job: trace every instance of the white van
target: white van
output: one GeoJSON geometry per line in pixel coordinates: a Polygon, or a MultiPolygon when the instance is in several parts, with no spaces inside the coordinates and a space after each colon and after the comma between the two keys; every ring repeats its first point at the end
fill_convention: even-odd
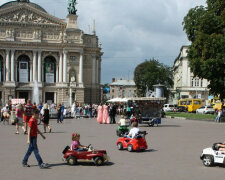
{"type": "Polygon", "coordinates": [[[163,108],[164,112],[173,112],[175,107],[173,104],[164,104],[163,108]]]}

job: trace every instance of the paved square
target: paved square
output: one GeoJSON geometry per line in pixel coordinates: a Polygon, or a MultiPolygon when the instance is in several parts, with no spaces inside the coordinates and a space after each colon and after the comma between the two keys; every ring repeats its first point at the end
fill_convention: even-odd
{"type": "MultiPolygon", "coordinates": [[[[97,124],[96,119],[65,119],[64,124],[57,124],[55,119],[50,121],[53,133],[46,133],[46,140],[43,140],[39,135],[38,140],[38,145],[40,150],[40,154],[45,162],[50,164],[50,169],[39,169],[33,153],[29,160],[30,168],[23,168],[21,162],[27,149],[27,137],[21,133],[20,135],[15,135],[15,126],[9,125],[4,125],[0,124],[0,180],[21,180],[52,179],[56,180],[60,179],[88,179],[109,180],[114,179],[121,180],[125,179],[134,180],[146,180],[144,179],[160,180],[164,179],[179,180],[224,179],[225,168],[221,167],[204,167],[199,157],[203,148],[212,146],[214,142],[225,142],[225,124],[217,124],[213,122],[205,122],[176,119],[163,119],[162,124],[158,127],[148,127],[141,124],[140,129],[149,132],[146,137],[149,148],[146,152],[135,152],[121,151],[117,150],[116,145],[117,138],[116,131],[117,125],[109,125],[97,124]],[[71,135],[74,132],[79,132],[81,136],[80,142],[84,145],[92,144],[95,149],[106,149],[110,158],[110,163],[104,166],[98,167],[91,163],[84,163],[80,165],[72,166],[66,165],[62,160],[62,151],[66,145],[72,144],[71,135]]],[[[42,124],[38,128],[43,131],[42,124]]]]}

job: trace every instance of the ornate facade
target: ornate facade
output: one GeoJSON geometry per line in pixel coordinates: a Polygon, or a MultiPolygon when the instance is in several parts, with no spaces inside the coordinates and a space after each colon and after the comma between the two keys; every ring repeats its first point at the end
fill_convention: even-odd
{"type": "Polygon", "coordinates": [[[188,46],[182,46],[180,50],[179,56],[178,56],[174,62],[173,68],[174,84],[173,93],[175,94],[175,98],[174,98],[172,103],[177,104],[179,99],[190,98],[199,98],[204,100],[208,100],[209,93],[209,89],[207,87],[209,83],[206,79],[201,79],[197,77],[194,77],[193,72],[192,74],[191,69],[189,66],[189,61],[187,57],[187,54],[188,46]]]}
{"type": "Polygon", "coordinates": [[[40,96],[39,98],[40,102],[45,102],[64,103],[70,106],[73,101],[89,103],[99,103],[101,90],[100,86],[101,66],[101,57],[103,54],[98,42],[98,38],[95,34],[85,34],[77,27],[77,15],[73,14],[69,14],[66,21],[57,18],[47,13],[43,8],[36,4],[26,1],[11,1],[0,6],[0,98],[3,103],[7,103],[11,98],[18,98],[33,99],[33,88],[37,85],[40,96]]]}

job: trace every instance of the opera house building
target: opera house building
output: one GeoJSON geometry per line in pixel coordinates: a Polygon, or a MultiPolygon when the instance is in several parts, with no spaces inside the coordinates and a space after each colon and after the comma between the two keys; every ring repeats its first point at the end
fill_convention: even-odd
{"type": "Polygon", "coordinates": [[[36,85],[39,92],[39,101],[45,103],[62,103],[70,105],[75,101],[82,103],[99,103],[101,90],[100,84],[101,68],[101,58],[103,54],[94,30],[93,33],[85,34],[82,30],[78,28],[77,21],[78,16],[75,14],[68,14],[65,21],[47,13],[45,9],[37,4],[33,3],[28,0],[22,1],[10,1],[0,6],[0,97],[2,104],[7,103],[10,99],[15,98],[34,99],[33,95],[33,91],[36,85]]]}

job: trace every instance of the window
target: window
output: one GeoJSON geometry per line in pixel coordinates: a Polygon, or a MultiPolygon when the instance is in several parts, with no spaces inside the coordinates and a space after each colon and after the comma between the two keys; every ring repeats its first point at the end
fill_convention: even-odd
{"type": "Polygon", "coordinates": [[[193,78],[191,82],[192,86],[193,88],[194,86],[194,80],[193,78]]]}
{"type": "Polygon", "coordinates": [[[200,101],[196,101],[195,99],[194,104],[198,105],[196,104],[201,104],[201,102],[200,101]]]}
{"type": "Polygon", "coordinates": [[[54,57],[52,56],[47,56],[44,60],[44,81],[47,83],[54,83],[56,80],[56,61],[54,57]]]}
{"type": "Polygon", "coordinates": [[[112,93],[114,93],[114,89],[112,89],[112,93]]]}

